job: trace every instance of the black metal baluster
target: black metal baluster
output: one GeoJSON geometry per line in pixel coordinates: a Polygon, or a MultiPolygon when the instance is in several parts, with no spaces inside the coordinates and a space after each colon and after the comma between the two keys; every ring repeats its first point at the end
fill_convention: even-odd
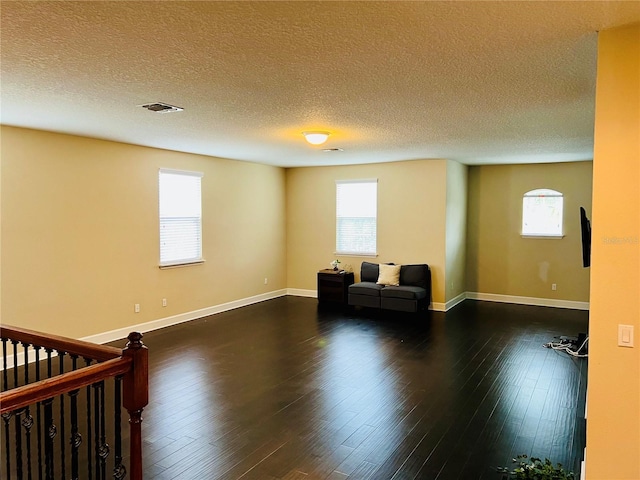
{"type": "MultiPolygon", "coordinates": [[[[38,457],[38,476],[39,480],[42,480],[43,476],[42,453],[42,428],[41,413],[42,403],[37,401],[36,410],[37,453],[38,457]]],[[[34,345],[35,353],[35,372],[36,382],[40,381],[41,377],[40,370],[40,350],[42,347],[34,345]]]]}
{"type": "MultiPolygon", "coordinates": [[[[18,480],[22,480],[23,476],[22,442],[21,431],[21,421],[20,416],[23,410],[22,409],[14,412],[15,422],[15,430],[16,474],[18,480]]],[[[18,340],[11,340],[13,347],[13,370],[14,388],[19,387],[18,360],[18,340]]]]}
{"type": "Polygon", "coordinates": [[[25,409],[19,409],[14,412],[15,422],[15,432],[16,474],[18,480],[23,480],[23,468],[22,447],[21,424],[21,416],[25,409]]]}
{"type": "MultiPolygon", "coordinates": [[[[60,443],[61,469],[61,479],[64,480],[66,479],[66,466],[65,443],[64,439],[66,438],[65,427],[65,395],[61,394],[59,397],[60,403],[60,433],[62,441],[60,443]]],[[[59,367],[59,374],[61,375],[65,373],[64,368],[64,360],[66,352],[62,351],[58,351],[59,367]]]]}
{"type": "Polygon", "coordinates": [[[10,422],[12,414],[11,412],[1,414],[4,421],[5,441],[5,451],[7,474],[7,480],[11,480],[11,464],[10,443],[10,422]]]}
{"type": "Polygon", "coordinates": [[[9,390],[8,379],[8,371],[7,348],[7,339],[2,337],[2,345],[3,367],[3,391],[9,390]]]}
{"type": "MultiPolygon", "coordinates": [[[[31,429],[33,425],[33,418],[30,411],[30,407],[28,405],[25,410],[25,415],[22,421],[22,426],[24,427],[25,431],[27,455],[26,461],[27,467],[27,476],[28,480],[32,480],[32,474],[31,443],[31,429]]],[[[24,351],[24,375],[25,385],[29,385],[29,348],[30,344],[23,343],[24,351]]]]}
{"type": "MultiPolygon", "coordinates": [[[[79,462],[78,458],[79,452],[79,448],[82,442],[82,438],[78,428],[78,405],[77,405],[79,390],[74,390],[69,392],[70,400],[71,430],[70,442],[71,448],[71,474],[72,480],[79,480],[79,462]]],[[[71,355],[72,361],[72,370],[77,370],[77,355],[71,355]]]]}
{"type": "Polygon", "coordinates": [[[71,434],[70,438],[71,452],[71,478],[74,480],[79,480],[79,463],[78,458],[79,452],[79,448],[82,442],[82,437],[78,430],[78,416],[77,399],[79,392],[77,389],[69,392],[70,399],[71,419],[71,434]]]}
{"type": "MultiPolygon", "coordinates": [[[[53,420],[53,399],[48,399],[43,402],[44,406],[45,426],[45,476],[46,480],[53,480],[54,476],[54,439],[57,433],[57,429],[53,420]]],[[[47,354],[47,372],[48,378],[52,378],[52,349],[48,348],[44,348],[47,354]]]]}
{"type": "Polygon", "coordinates": [[[122,394],[121,390],[122,386],[122,376],[118,376],[114,378],[114,404],[115,422],[114,426],[115,442],[115,455],[113,477],[117,480],[122,480],[126,475],[126,469],[122,463],[122,453],[121,420],[122,400],[121,398],[122,394]]]}
{"type": "Polygon", "coordinates": [[[46,480],[53,480],[54,472],[54,447],[53,440],[56,434],[56,428],[53,419],[53,399],[48,399],[43,401],[44,406],[45,428],[45,476],[46,480]]]}
{"type": "Polygon", "coordinates": [[[32,470],[31,443],[31,429],[34,423],[34,421],[29,409],[30,408],[26,408],[25,416],[22,421],[22,425],[24,428],[27,441],[27,476],[28,480],[32,480],[33,476],[32,470]]]}
{"type": "MultiPolygon", "coordinates": [[[[5,443],[5,461],[7,472],[7,479],[10,480],[11,471],[10,450],[10,423],[11,413],[1,414],[4,421],[5,443]]],[[[3,374],[3,390],[9,390],[8,377],[8,369],[7,346],[7,339],[2,337],[3,374]]]]}
{"type": "Polygon", "coordinates": [[[94,429],[95,463],[95,472],[96,480],[103,480],[100,474],[100,442],[99,444],[100,436],[100,420],[99,416],[100,408],[100,398],[98,390],[99,384],[93,384],[94,392],[94,429]]]}
{"type": "MultiPolygon", "coordinates": [[[[86,390],[86,399],[87,421],[87,470],[88,480],[92,480],[93,476],[92,459],[93,455],[91,443],[92,441],[92,434],[91,411],[91,393],[92,387],[87,385],[86,390]]],[[[86,366],[91,365],[91,359],[85,358],[85,362],[86,366]]]]}
{"type": "Polygon", "coordinates": [[[107,459],[110,453],[110,448],[106,441],[106,428],[105,413],[106,409],[105,400],[105,382],[104,380],[100,382],[98,389],[100,393],[100,429],[101,433],[100,438],[100,445],[99,452],[101,467],[101,476],[103,480],[106,480],[106,465],[107,459]]]}
{"type": "Polygon", "coordinates": [[[11,341],[13,348],[13,388],[17,388],[19,386],[18,379],[18,353],[17,349],[18,341],[16,340],[11,340],[11,341]]]}

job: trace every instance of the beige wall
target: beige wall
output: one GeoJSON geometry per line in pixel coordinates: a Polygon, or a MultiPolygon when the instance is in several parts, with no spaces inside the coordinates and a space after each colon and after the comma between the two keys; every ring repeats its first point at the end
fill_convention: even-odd
{"type": "Polygon", "coordinates": [[[286,174],[287,196],[287,267],[288,287],[295,289],[316,290],[316,274],[319,269],[326,268],[335,256],[335,180],[378,178],[378,258],[338,256],[344,265],[349,263],[358,275],[361,261],[408,263],[428,263],[432,269],[432,301],[441,303],[445,302],[445,226],[447,174],[447,160],[423,160],[378,164],[330,167],[288,168],[286,174]]]}
{"type": "Polygon", "coordinates": [[[446,217],[446,280],[445,297],[447,302],[466,291],[466,239],[467,207],[467,179],[468,167],[454,161],[447,161],[446,217]]]}
{"type": "Polygon", "coordinates": [[[592,161],[555,164],[474,166],[469,169],[467,252],[467,290],[471,292],[586,302],[589,302],[589,270],[582,267],[581,237],[579,207],[584,206],[590,219],[591,213],[592,161]],[[564,196],[564,239],[534,239],[521,237],[522,207],[522,198],[525,192],[539,188],[549,188],[562,192],[564,196]],[[550,286],[557,283],[557,290],[553,292],[550,286]]]}
{"type": "Polygon", "coordinates": [[[594,160],[590,326],[590,356],[588,376],[587,454],[586,473],[588,480],[636,480],[640,477],[640,194],[640,24],[599,33],[594,160]],[[635,331],[635,348],[626,348],[617,346],[618,324],[634,325],[635,331]]]}
{"type": "Polygon", "coordinates": [[[74,337],[83,337],[217,305],[286,287],[285,257],[285,177],[283,169],[260,165],[3,126],[1,151],[2,165],[2,322],[74,337]],[[157,170],[162,167],[203,172],[203,265],[159,270],[157,170]],[[134,303],[141,303],[141,313],[134,314],[134,303]],[[168,298],[168,307],[161,307],[161,298],[168,298]]]}

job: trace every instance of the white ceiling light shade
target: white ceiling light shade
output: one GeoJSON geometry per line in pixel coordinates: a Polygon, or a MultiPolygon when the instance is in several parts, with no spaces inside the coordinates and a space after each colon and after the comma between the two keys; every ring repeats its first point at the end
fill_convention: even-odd
{"type": "Polygon", "coordinates": [[[302,132],[307,142],[313,145],[319,145],[323,144],[327,140],[331,133],[324,131],[309,131],[307,132],[302,132]]]}

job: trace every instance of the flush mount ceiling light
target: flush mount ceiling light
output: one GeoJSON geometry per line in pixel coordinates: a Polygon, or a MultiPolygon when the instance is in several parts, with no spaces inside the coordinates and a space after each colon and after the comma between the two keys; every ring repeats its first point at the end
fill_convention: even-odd
{"type": "Polygon", "coordinates": [[[313,145],[320,145],[324,143],[329,138],[330,133],[325,131],[306,131],[308,132],[302,132],[303,136],[304,135],[307,142],[313,145]]]}
{"type": "Polygon", "coordinates": [[[183,111],[183,108],[168,104],[160,102],[155,103],[139,105],[141,107],[157,113],[166,113],[183,111]]]}

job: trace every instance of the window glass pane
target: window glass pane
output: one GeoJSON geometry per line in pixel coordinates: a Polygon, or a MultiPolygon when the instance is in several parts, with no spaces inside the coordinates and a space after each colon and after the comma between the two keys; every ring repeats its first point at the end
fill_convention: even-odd
{"type": "Polygon", "coordinates": [[[160,228],[160,265],[167,265],[192,262],[202,260],[201,207],[201,174],[196,172],[180,172],[161,170],[159,176],[159,206],[160,228]]]}
{"type": "Polygon", "coordinates": [[[376,254],[377,218],[377,179],[372,181],[350,182],[337,182],[336,213],[336,249],[337,253],[376,254]]]}
{"type": "Polygon", "coordinates": [[[561,193],[551,190],[542,189],[531,191],[526,193],[523,198],[523,214],[522,235],[553,236],[557,236],[562,235],[563,211],[563,197],[561,193]]]}

